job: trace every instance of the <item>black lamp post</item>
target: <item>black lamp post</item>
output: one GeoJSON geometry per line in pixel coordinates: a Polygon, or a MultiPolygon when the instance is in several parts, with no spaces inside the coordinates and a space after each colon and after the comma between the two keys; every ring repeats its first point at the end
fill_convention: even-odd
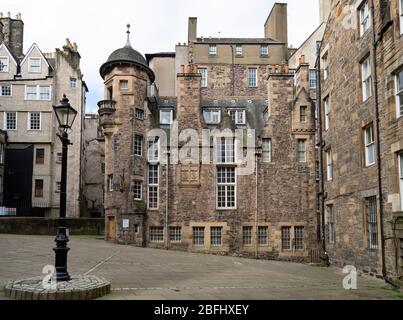
{"type": "Polygon", "coordinates": [[[62,143],[62,162],[61,181],[60,204],[59,225],[57,235],[55,240],[56,244],[56,248],[54,248],[55,256],[56,282],[70,281],[70,276],[67,271],[67,254],[70,249],[66,246],[69,240],[66,230],[66,194],[67,172],[67,163],[68,145],[71,144],[68,138],[68,132],[72,127],[74,121],[77,114],[77,112],[70,104],[65,94],[63,98],[57,106],[53,106],[59,125],[59,129],[58,136],[62,143]]]}

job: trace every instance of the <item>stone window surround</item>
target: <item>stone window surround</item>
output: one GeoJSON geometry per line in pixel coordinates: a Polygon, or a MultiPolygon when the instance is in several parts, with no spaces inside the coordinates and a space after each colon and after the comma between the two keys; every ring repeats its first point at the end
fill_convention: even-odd
{"type": "Polygon", "coordinates": [[[267,44],[262,44],[260,47],[260,53],[261,57],[267,57],[269,54],[269,45],[267,44]]]}
{"type": "Polygon", "coordinates": [[[4,61],[3,62],[1,62],[3,67],[1,71],[0,69],[0,73],[8,73],[9,71],[9,66],[10,58],[6,56],[0,56],[0,60],[4,61]],[[4,62],[5,61],[7,61],[5,65],[4,62]]]}
{"type": "Polygon", "coordinates": [[[251,247],[253,244],[253,226],[242,226],[242,242],[244,247],[251,247]]]}
{"type": "Polygon", "coordinates": [[[29,57],[28,60],[28,72],[31,73],[41,73],[42,71],[42,59],[39,57],[29,57]],[[39,61],[39,63],[34,65],[33,66],[33,61],[39,61]],[[34,68],[39,68],[36,70],[32,69],[34,68]]]}
{"type": "Polygon", "coordinates": [[[35,151],[35,164],[44,165],[45,163],[45,149],[43,148],[36,148],[35,151]]]}
{"type": "Polygon", "coordinates": [[[210,227],[210,245],[214,247],[220,247],[223,245],[222,236],[223,228],[221,227],[210,227]]]}
{"type": "Polygon", "coordinates": [[[258,240],[258,245],[261,246],[268,246],[269,240],[269,227],[267,226],[258,226],[258,234],[257,232],[258,240]]]}
{"type": "Polygon", "coordinates": [[[205,244],[205,227],[199,226],[193,226],[192,229],[192,242],[193,246],[204,246],[205,244]]]}
{"type": "Polygon", "coordinates": [[[307,139],[305,138],[298,138],[297,141],[297,159],[299,163],[306,163],[307,161],[307,139]],[[303,154],[303,158],[302,156],[303,154]]]}
{"type": "Polygon", "coordinates": [[[44,180],[42,179],[35,179],[34,184],[34,197],[37,198],[43,198],[44,196],[44,180]]]}
{"type": "Polygon", "coordinates": [[[308,107],[305,105],[301,106],[300,107],[300,122],[303,123],[307,123],[307,113],[308,107]]]}
{"type": "Polygon", "coordinates": [[[4,84],[0,85],[0,96],[3,97],[12,97],[13,93],[13,85],[11,84],[4,84]],[[10,92],[9,96],[8,94],[2,94],[5,92],[10,92]],[[9,87],[9,91],[8,89],[3,89],[6,88],[9,87]]]}
{"type": "Polygon", "coordinates": [[[288,224],[279,224],[280,230],[281,248],[281,252],[301,252],[305,250],[305,246],[306,234],[305,235],[306,226],[303,224],[296,224],[292,225],[288,224]],[[296,249],[295,246],[295,242],[296,228],[302,228],[303,230],[302,244],[303,248],[301,249],[296,249]],[[285,230],[286,229],[290,230],[289,231],[289,238],[284,238],[283,230],[285,230]],[[284,246],[283,241],[284,239],[288,241],[289,239],[289,246],[284,246]]]}

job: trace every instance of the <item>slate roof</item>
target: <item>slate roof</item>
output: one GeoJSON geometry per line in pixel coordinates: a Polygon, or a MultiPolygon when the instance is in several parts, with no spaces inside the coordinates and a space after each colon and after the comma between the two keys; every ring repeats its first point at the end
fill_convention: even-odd
{"type": "Polygon", "coordinates": [[[197,44],[282,44],[282,42],[272,38],[197,38],[196,43],[197,44]]]}

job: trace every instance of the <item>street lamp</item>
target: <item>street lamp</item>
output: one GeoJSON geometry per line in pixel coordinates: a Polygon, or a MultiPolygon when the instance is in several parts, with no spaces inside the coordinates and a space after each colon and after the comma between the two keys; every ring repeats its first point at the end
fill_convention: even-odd
{"type": "Polygon", "coordinates": [[[53,106],[59,125],[59,131],[57,135],[60,139],[62,143],[62,163],[61,180],[60,203],[59,224],[56,239],[55,238],[56,248],[54,248],[55,256],[56,282],[70,281],[70,276],[67,271],[67,254],[70,249],[66,246],[69,240],[66,230],[66,194],[67,172],[67,163],[68,145],[71,144],[68,138],[68,130],[70,130],[77,115],[77,112],[70,104],[65,94],[59,105],[53,106]]]}

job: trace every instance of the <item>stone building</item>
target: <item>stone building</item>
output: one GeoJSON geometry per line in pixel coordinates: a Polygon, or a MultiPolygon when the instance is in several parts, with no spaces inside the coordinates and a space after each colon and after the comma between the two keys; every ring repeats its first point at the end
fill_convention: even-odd
{"type": "Polygon", "coordinates": [[[107,240],[149,247],[304,261],[310,261],[318,253],[316,197],[315,124],[315,103],[310,94],[309,83],[309,66],[303,60],[292,73],[288,66],[287,9],[286,4],[275,4],[265,24],[264,38],[206,38],[197,36],[197,18],[189,18],[188,44],[177,44],[175,54],[167,53],[147,55],[147,60],[131,46],[129,39],[123,48],[115,50],[101,67],[100,73],[105,83],[104,100],[98,103],[100,120],[105,136],[105,183],[106,189],[104,202],[107,240]]]}
{"type": "Polygon", "coordinates": [[[395,278],[403,275],[403,176],[402,172],[403,162],[403,54],[402,35],[403,31],[402,0],[385,1],[381,0],[347,1],[331,1],[331,10],[321,46],[320,59],[323,69],[321,83],[321,104],[323,140],[324,176],[324,217],[326,248],[331,262],[340,265],[352,265],[369,273],[386,278],[395,278]]]}
{"type": "Polygon", "coordinates": [[[80,211],[83,139],[82,139],[85,108],[85,96],[87,88],[80,70],[80,55],[75,44],[67,40],[62,49],[58,49],[53,53],[42,53],[37,44],[33,44],[24,55],[23,42],[24,25],[19,14],[15,19],[0,15],[0,38],[3,39],[0,45],[0,84],[1,88],[0,101],[0,128],[7,132],[9,144],[6,149],[6,167],[4,181],[4,206],[17,209],[17,215],[46,216],[57,216],[59,211],[61,160],[61,144],[57,135],[57,122],[52,106],[58,104],[65,93],[71,104],[78,112],[77,117],[69,137],[73,145],[70,147],[68,161],[67,202],[68,216],[77,217],[80,211]]]}
{"type": "Polygon", "coordinates": [[[104,171],[105,167],[104,152],[104,143],[105,141],[99,121],[99,115],[95,113],[86,113],[84,121],[84,154],[83,187],[84,207],[82,210],[82,216],[97,217],[103,216],[104,181],[104,171]]]}
{"type": "Polygon", "coordinates": [[[7,143],[7,132],[0,130],[0,207],[3,207],[4,186],[4,177],[5,157],[5,151],[7,143]]]}

